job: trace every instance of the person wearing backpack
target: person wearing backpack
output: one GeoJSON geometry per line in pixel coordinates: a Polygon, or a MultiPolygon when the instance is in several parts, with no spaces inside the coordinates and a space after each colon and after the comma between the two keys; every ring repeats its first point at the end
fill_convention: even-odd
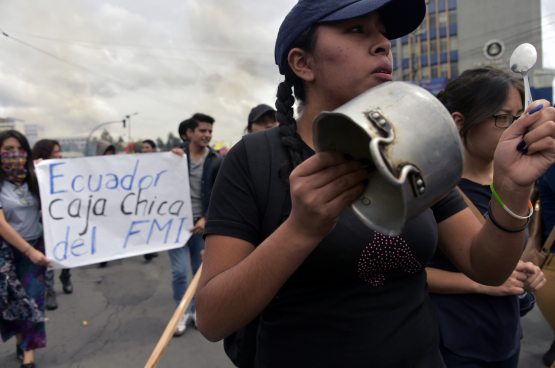
{"type": "Polygon", "coordinates": [[[314,152],[312,125],[314,117],[322,111],[332,111],[369,89],[392,79],[392,57],[390,40],[409,34],[420,25],[426,14],[425,0],[300,0],[281,24],[275,47],[275,60],[285,79],[278,87],[276,106],[279,127],[248,135],[229,151],[215,183],[204,234],[206,241],[203,270],[196,295],[197,323],[200,332],[210,341],[219,341],[258,319],[252,366],[261,368],[332,367],[409,367],[416,368],[445,367],[439,349],[439,333],[427,287],[425,266],[439,245],[466,275],[483,284],[500,285],[512,274],[522,252],[527,221],[513,217],[504,208],[522,217],[529,213],[528,198],[533,183],[555,160],[555,110],[544,100],[534,102],[523,116],[504,132],[496,151],[494,186],[505,206],[492,200],[491,215],[483,227],[456,191],[451,192],[431,208],[408,222],[399,237],[388,237],[369,229],[346,207],[361,195],[374,169],[368,159],[343,155],[339,152],[314,152]],[[363,263],[383,256],[388,261],[386,269],[361,267],[363,263]],[[251,158],[249,146],[267,147],[269,152],[251,158]],[[302,115],[295,120],[292,109],[297,99],[304,107],[302,115]],[[268,204],[274,196],[284,196],[283,207],[268,204]],[[258,183],[269,176],[269,184],[265,193],[258,183]],[[267,218],[275,219],[274,226],[266,231],[267,218]],[[522,145],[522,134],[531,129],[522,145]],[[262,164],[249,164],[262,158],[262,164]]]}
{"type": "MultiPolygon", "coordinates": [[[[446,366],[450,368],[469,367],[485,367],[514,368],[518,367],[520,344],[523,334],[520,322],[521,315],[533,308],[535,299],[532,293],[541,289],[547,281],[539,267],[529,262],[520,261],[514,271],[503,285],[495,287],[482,285],[472,280],[460,271],[439,247],[426,268],[431,299],[437,314],[440,333],[440,349],[446,366]]],[[[493,196],[490,186],[494,175],[493,164],[495,151],[502,134],[523,112],[524,90],[522,83],[501,70],[489,67],[465,70],[459,77],[449,83],[437,96],[451,113],[460,132],[465,149],[465,168],[458,186],[477,209],[479,216],[488,217],[488,204],[493,196]]]]}

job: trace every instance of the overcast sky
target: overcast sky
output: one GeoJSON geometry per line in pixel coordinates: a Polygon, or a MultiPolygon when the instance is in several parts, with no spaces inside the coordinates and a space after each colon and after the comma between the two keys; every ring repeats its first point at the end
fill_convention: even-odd
{"type": "MultiPolygon", "coordinates": [[[[213,144],[217,141],[236,142],[242,135],[249,110],[259,103],[274,104],[276,88],[281,78],[274,63],[273,48],[279,25],[296,0],[263,1],[251,0],[160,0],[156,1],[116,0],[97,1],[93,0],[0,0],[0,28],[10,36],[88,70],[76,68],[43,54],[32,48],[0,35],[0,117],[14,117],[45,126],[47,137],[85,136],[97,125],[103,122],[122,119],[125,115],[140,112],[132,118],[132,138],[166,138],[168,131],[176,132],[179,122],[199,111],[211,115],[216,119],[213,144]]],[[[544,35],[544,65],[555,69],[555,47],[546,47],[546,41],[553,45],[555,38],[555,0],[543,0],[543,15],[554,15],[543,19],[544,27],[552,32],[544,35]]],[[[127,129],[112,124],[109,129],[114,136],[123,135],[127,139],[127,129]]]]}

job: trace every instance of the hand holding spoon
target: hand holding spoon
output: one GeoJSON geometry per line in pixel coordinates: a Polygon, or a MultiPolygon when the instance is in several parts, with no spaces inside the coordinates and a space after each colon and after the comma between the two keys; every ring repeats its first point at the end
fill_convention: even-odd
{"type": "Polygon", "coordinates": [[[513,72],[522,74],[524,80],[525,90],[525,106],[525,111],[532,102],[532,99],[528,75],[528,71],[533,67],[537,60],[537,53],[536,48],[532,45],[528,43],[524,43],[517,47],[513,53],[510,59],[510,67],[513,72]]]}

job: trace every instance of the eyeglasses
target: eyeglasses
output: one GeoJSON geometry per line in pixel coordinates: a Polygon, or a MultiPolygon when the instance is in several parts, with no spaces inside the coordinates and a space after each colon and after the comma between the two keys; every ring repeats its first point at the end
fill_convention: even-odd
{"type": "Polygon", "coordinates": [[[29,201],[27,199],[25,195],[25,193],[21,188],[17,187],[14,191],[20,198],[20,202],[24,205],[29,205],[29,201]]]}
{"type": "Polygon", "coordinates": [[[499,114],[495,115],[492,116],[495,120],[495,126],[501,128],[508,128],[513,122],[521,117],[521,115],[514,116],[510,114],[499,114]]]}

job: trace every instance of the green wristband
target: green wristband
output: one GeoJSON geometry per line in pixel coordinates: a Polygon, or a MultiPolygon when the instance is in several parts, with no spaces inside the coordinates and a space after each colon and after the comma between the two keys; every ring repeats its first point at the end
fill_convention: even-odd
{"type": "Polygon", "coordinates": [[[494,196],[500,205],[504,208],[506,207],[505,205],[495,190],[493,184],[493,180],[490,184],[490,188],[494,196]]]}
{"type": "Polygon", "coordinates": [[[496,192],[493,185],[493,180],[490,185],[490,188],[494,196],[503,209],[513,217],[519,219],[524,220],[529,219],[532,215],[534,211],[533,210],[533,206],[530,200],[529,203],[529,211],[528,216],[520,216],[511,211],[503,202],[499,196],[496,192]]]}

